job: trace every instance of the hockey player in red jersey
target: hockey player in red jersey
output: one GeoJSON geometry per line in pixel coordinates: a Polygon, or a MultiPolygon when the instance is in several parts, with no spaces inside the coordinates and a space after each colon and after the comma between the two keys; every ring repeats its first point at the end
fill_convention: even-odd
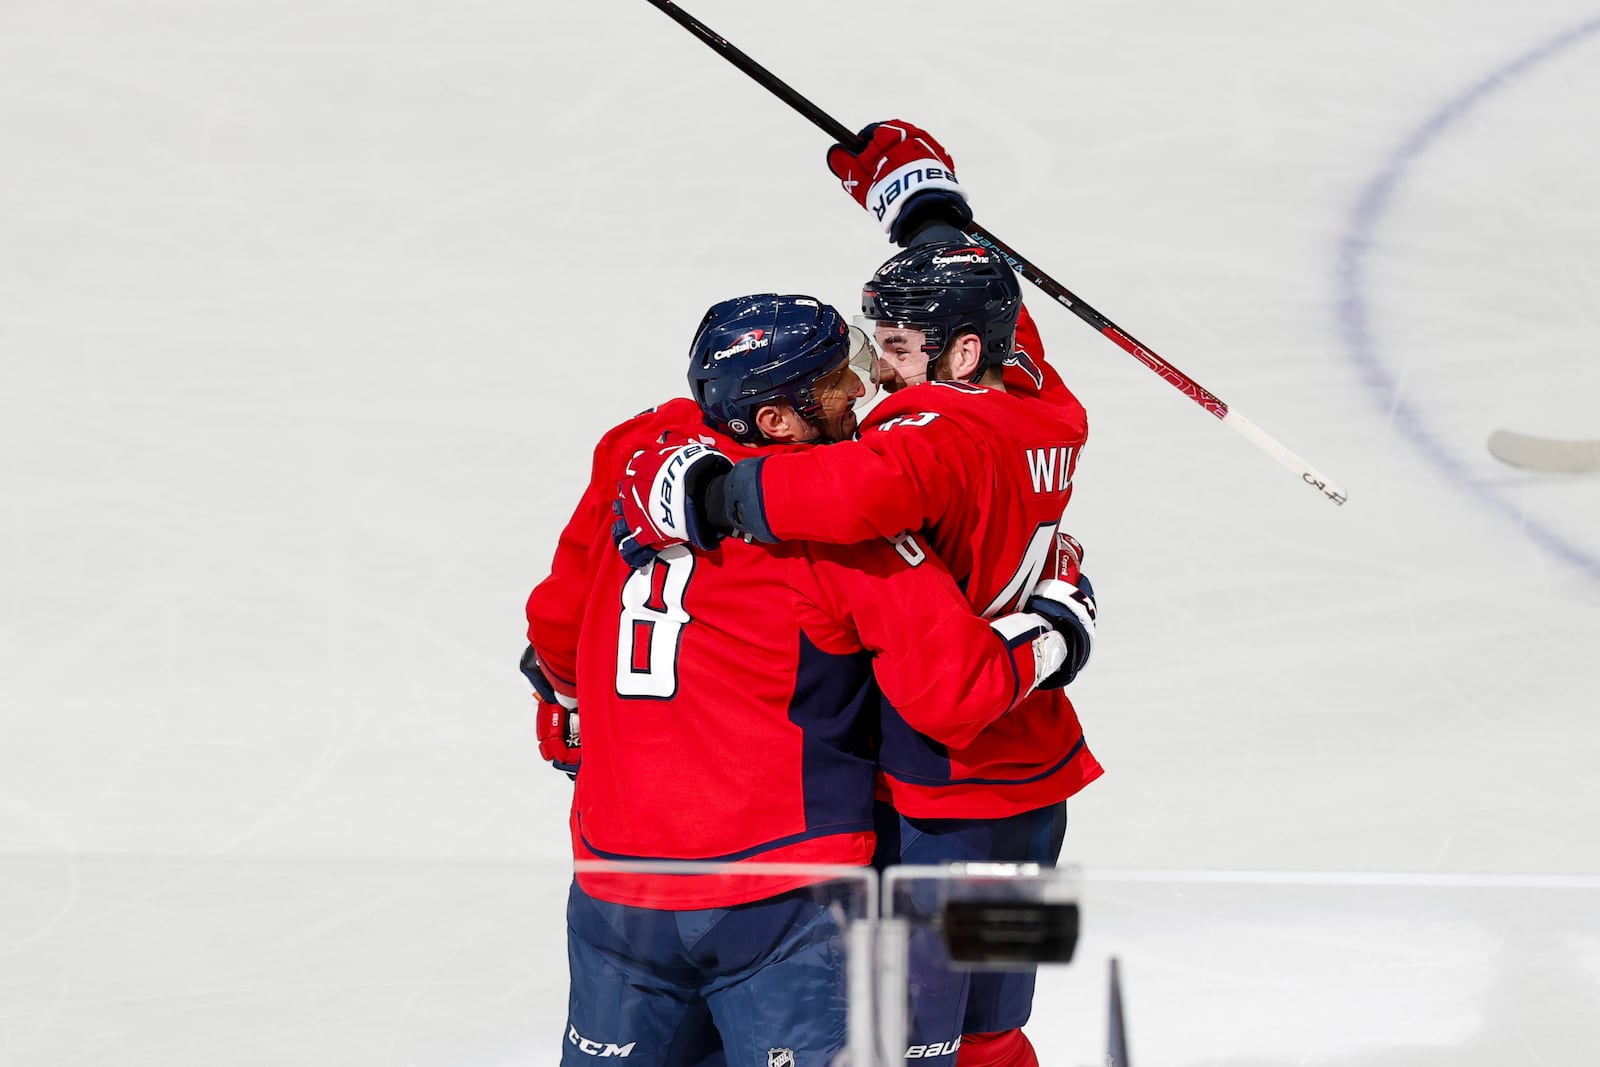
{"type": "MultiPolygon", "coordinates": [[[[864,391],[856,367],[872,359],[866,339],[833,309],[810,298],[761,294],[720,303],[707,312],[691,348],[691,400],[672,400],[612,429],[596,448],[592,482],[560,539],[550,574],[529,596],[527,674],[541,695],[541,752],[577,773],[571,824],[574,856],[583,860],[866,865],[873,852],[875,680],[909,723],[959,749],[1071,664],[1068,638],[1043,615],[1010,611],[979,618],[936,558],[912,535],[844,547],[793,543],[771,547],[731,539],[703,553],[672,547],[634,571],[612,549],[616,471],[652,467],[637,502],[692,542],[708,539],[677,504],[730,460],[805,453],[807,442],[843,439],[855,431],[851,402],[864,391]],[[693,440],[659,463],[663,437],[693,440]],[[581,730],[565,725],[581,712],[581,730]]],[[[582,870],[574,880],[567,913],[572,990],[562,1064],[588,1063],[596,1049],[627,1048],[630,1064],[680,1063],[693,1004],[708,1008],[732,1065],[770,1063],[770,1053],[787,1049],[796,1067],[824,1067],[844,1043],[843,955],[828,907],[803,888],[818,875],[690,876],[582,870]]]]}
{"type": "MultiPolygon", "coordinates": [[[[1021,309],[1021,291],[1011,268],[959,231],[972,218],[948,155],[930,135],[904,122],[889,122],[862,131],[868,146],[857,155],[838,145],[829,154],[830,167],[863,206],[875,211],[892,238],[908,247],[882,265],[862,290],[864,318],[884,351],[882,363],[899,388],[870,411],[858,442],[740,462],[702,487],[690,505],[709,544],[727,530],[764,542],[804,539],[843,544],[907,530],[921,530],[956,577],[974,608],[986,615],[1004,614],[1022,605],[1046,568],[1064,581],[1060,624],[1079,627],[1080,668],[1094,636],[1093,590],[1058,551],[1058,529],[1087,432],[1085,410],[1043,360],[1036,331],[1021,309]]],[[[880,819],[880,862],[927,863],[985,860],[1056,862],[1065,830],[1065,800],[1102,774],[1067,695],[1051,687],[1028,697],[1028,713],[1005,717],[967,743],[948,744],[926,735],[888,703],[879,765],[895,812],[880,819]]],[[[959,1067],[1026,1067],[1038,1062],[1021,1028],[1031,1011],[1033,973],[967,974],[921,974],[913,998],[912,1040],[923,1047],[954,1048],[960,1035],[959,1067]]],[[[682,540],[635,507],[625,511],[635,553],[682,540]]],[[[624,508],[632,486],[624,479],[624,508]]]]}

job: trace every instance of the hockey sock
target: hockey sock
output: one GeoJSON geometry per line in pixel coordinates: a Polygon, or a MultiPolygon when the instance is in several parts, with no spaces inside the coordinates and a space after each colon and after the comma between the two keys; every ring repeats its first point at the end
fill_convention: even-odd
{"type": "Polygon", "coordinates": [[[1019,1028],[1000,1032],[963,1035],[957,1057],[957,1067],[1039,1067],[1039,1062],[1031,1042],[1019,1028]]]}

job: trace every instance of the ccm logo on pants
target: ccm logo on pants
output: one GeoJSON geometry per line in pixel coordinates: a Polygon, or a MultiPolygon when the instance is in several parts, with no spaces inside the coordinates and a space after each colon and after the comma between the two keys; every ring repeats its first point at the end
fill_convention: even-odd
{"type": "Polygon", "coordinates": [[[599,1058],[619,1057],[624,1058],[628,1057],[634,1049],[636,1041],[620,1046],[615,1044],[592,1041],[583,1037],[569,1024],[568,1041],[584,1053],[599,1058]]]}

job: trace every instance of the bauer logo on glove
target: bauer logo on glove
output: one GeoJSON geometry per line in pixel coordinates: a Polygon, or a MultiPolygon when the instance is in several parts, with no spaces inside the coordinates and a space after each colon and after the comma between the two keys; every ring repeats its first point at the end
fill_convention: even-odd
{"type": "Polygon", "coordinates": [[[625,471],[613,509],[620,517],[613,530],[618,548],[631,567],[644,566],[659,549],[685,544],[707,551],[715,549],[723,537],[701,514],[703,504],[695,499],[696,489],[712,476],[727,472],[733,465],[721,451],[699,441],[686,441],[676,434],[658,448],[641,450],[633,455],[625,471]]]}
{"type": "Polygon", "coordinates": [[[860,132],[863,145],[857,152],[836,143],[827,154],[827,164],[844,188],[861,206],[872,212],[893,241],[907,235],[900,216],[912,199],[927,203],[936,198],[952,225],[965,226],[972,218],[950,154],[929,133],[900,119],[872,124],[860,132]]]}
{"type": "Polygon", "coordinates": [[[898,202],[902,196],[908,196],[917,190],[934,188],[953,189],[957,187],[954,171],[923,161],[914,161],[903,166],[874,182],[868,193],[868,207],[886,230],[890,229],[899,210],[898,202]],[[892,207],[894,214],[889,214],[892,207]]]}
{"type": "Polygon", "coordinates": [[[674,493],[680,489],[685,474],[695,462],[708,457],[707,453],[715,451],[696,442],[676,449],[669,459],[655,475],[653,489],[656,496],[658,527],[688,541],[686,513],[681,500],[674,506],[674,493]]]}

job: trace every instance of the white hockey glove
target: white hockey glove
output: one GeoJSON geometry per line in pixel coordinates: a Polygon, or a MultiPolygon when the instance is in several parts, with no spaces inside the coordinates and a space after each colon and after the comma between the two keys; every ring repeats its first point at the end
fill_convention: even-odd
{"type": "Polygon", "coordinates": [[[1039,682],[1037,689],[1059,689],[1072,682],[1089,660],[1096,632],[1097,607],[1093,586],[1085,575],[1079,574],[1076,583],[1054,578],[1041,581],[1034,588],[1024,607],[1025,611],[1043,616],[1064,640],[1066,648],[1065,660],[1056,671],[1039,682]]]}

